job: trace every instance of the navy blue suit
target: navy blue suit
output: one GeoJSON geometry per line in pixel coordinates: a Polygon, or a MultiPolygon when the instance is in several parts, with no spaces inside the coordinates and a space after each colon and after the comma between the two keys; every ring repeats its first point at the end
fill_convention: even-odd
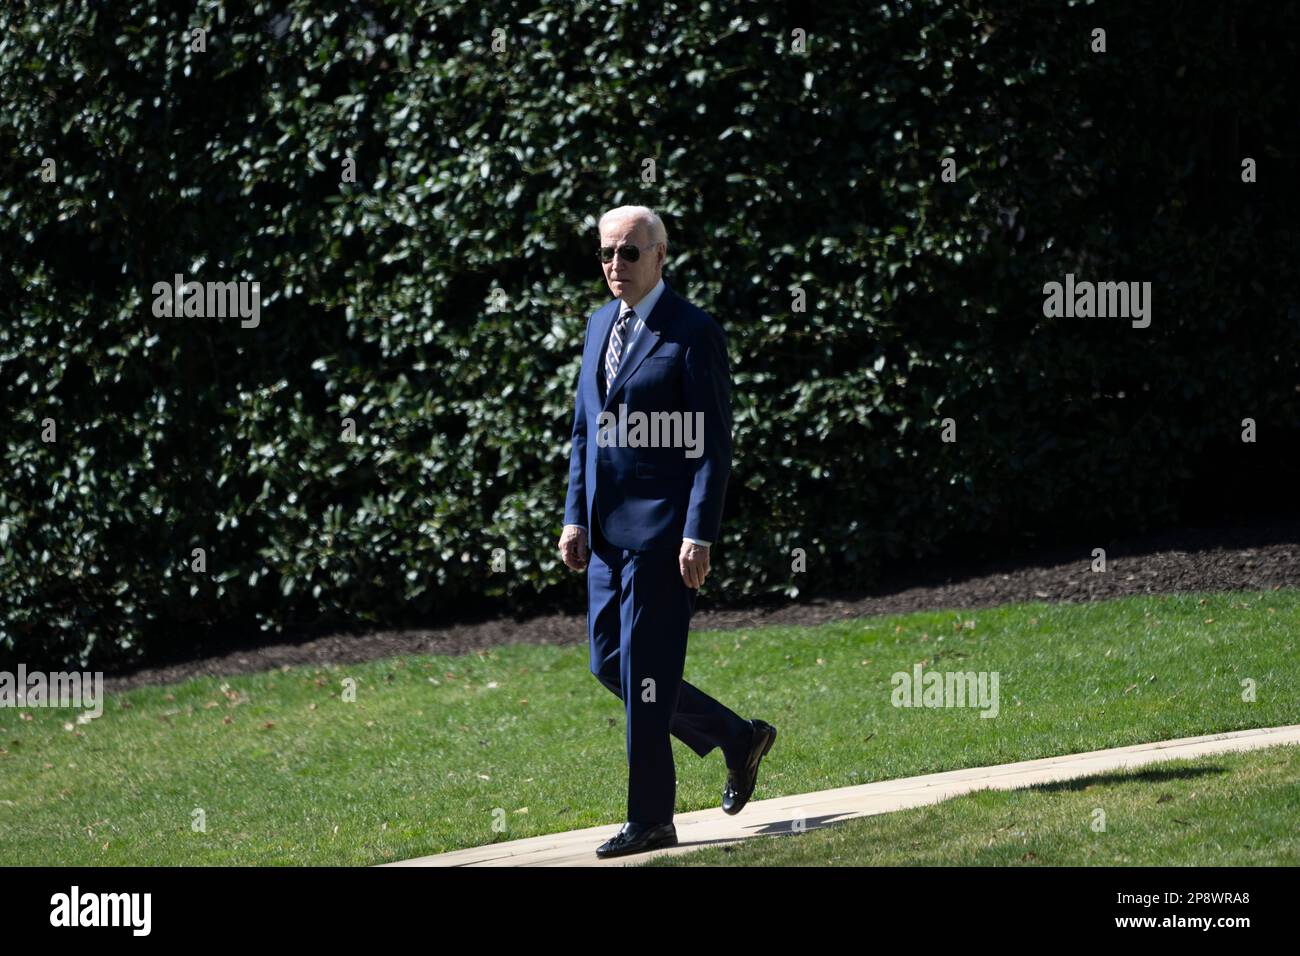
{"type": "Polygon", "coordinates": [[[611,330],[624,303],[616,298],[589,316],[575,406],[565,523],[588,528],[588,626],[591,672],[625,703],[629,821],[646,824],[672,822],[676,780],[669,732],[703,757],[719,746],[729,766],[739,766],[747,754],[752,732],[750,723],[682,679],[689,625],[697,593],[683,582],[677,561],[683,537],[718,542],[731,455],[730,377],[724,333],[709,315],[687,302],[666,284],[661,297],[628,347],[612,383],[604,383],[604,357],[611,330]],[[603,410],[617,415],[622,404],[630,421],[633,413],[678,412],[703,426],[694,437],[700,454],[691,458],[684,447],[635,447],[615,441],[602,447],[598,425],[603,410]]]}

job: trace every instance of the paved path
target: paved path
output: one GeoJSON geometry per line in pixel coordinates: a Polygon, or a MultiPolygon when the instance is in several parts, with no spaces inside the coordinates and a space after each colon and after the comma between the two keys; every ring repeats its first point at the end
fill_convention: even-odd
{"type": "MultiPolygon", "coordinates": [[[[392,863],[385,866],[618,866],[639,862],[659,854],[690,852],[703,846],[738,842],[749,837],[790,832],[798,819],[809,830],[844,820],[926,805],[980,789],[1011,789],[1149,765],[1163,761],[1289,744],[1300,745],[1300,725],[1206,735],[979,768],[964,769],[762,800],[751,800],[740,814],[728,816],[719,807],[675,815],[679,846],[602,861],[595,856],[594,849],[620,829],[621,823],[492,844],[392,863]]],[[[758,788],[761,793],[763,778],[761,767],[758,788]]]]}

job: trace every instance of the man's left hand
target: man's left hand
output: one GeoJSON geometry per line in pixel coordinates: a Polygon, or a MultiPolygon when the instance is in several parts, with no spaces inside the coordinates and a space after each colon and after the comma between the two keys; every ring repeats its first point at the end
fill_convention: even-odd
{"type": "Polygon", "coordinates": [[[701,587],[709,571],[709,548],[687,541],[683,541],[679,554],[679,566],[683,580],[688,588],[695,589],[701,587]]]}

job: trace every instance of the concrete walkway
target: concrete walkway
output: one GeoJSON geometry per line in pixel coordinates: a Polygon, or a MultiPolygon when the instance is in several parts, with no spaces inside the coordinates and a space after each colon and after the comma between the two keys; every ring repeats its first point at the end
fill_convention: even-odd
{"type": "MultiPolygon", "coordinates": [[[[922,806],[981,789],[1010,789],[1140,767],[1163,761],[1284,745],[1300,745],[1300,725],[1207,735],[999,765],[938,773],[750,802],[735,817],[724,814],[720,807],[674,815],[679,846],[600,861],[594,849],[621,829],[619,823],[487,845],[383,865],[387,866],[622,866],[662,854],[691,852],[704,846],[738,842],[749,837],[790,832],[799,820],[807,830],[854,818],[922,806]]],[[[761,792],[770,754],[761,765],[756,793],[761,792]]]]}

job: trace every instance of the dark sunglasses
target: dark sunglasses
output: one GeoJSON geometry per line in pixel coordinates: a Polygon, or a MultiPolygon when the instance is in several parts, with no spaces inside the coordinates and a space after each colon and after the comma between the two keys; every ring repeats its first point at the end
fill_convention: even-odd
{"type": "MultiPolygon", "coordinates": [[[[640,247],[630,244],[625,244],[618,247],[618,254],[627,262],[637,262],[640,255],[640,247]]],[[[615,246],[604,246],[599,249],[599,258],[602,263],[608,263],[613,260],[615,253],[615,246]]],[[[655,248],[656,243],[646,248],[655,248]]]]}

